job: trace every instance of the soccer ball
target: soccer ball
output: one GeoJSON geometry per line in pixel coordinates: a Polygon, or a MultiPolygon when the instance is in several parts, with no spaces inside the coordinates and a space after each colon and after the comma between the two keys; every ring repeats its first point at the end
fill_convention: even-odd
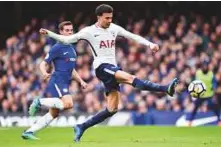
{"type": "Polygon", "coordinates": [[[198,98],[202,96],[203,96],[206,91],[206,86],[202,81],[198,80],[195,80],[193,81],[189,84],[188,89],[189,94],[193,97],[198,98]]]}

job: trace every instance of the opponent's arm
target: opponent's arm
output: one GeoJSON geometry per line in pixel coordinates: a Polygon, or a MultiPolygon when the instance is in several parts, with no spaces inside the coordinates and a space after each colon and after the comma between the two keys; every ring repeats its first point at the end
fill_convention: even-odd
{"type": "Polygon", "coordinates": [[[82,88],[85,89],[87,87],[87,83],[85,83],[78,73],[77,73],[75,69],[72,71],[72,75],[73,79],[74,79],[78,82],[79,82],[82,88]]]}
{"type": "Polygon", "coordinates": [[[47,62],[43,60],[40,64],[39,67],[40,70],[43,76],[43,79],[46,80],[49,78],[50,78],[51,74],[47,72],[48,66],[49,66],[47,62]]]}

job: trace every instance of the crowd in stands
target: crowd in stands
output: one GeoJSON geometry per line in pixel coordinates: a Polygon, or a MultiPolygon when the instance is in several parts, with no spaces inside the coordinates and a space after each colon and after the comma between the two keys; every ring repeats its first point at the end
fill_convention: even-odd
{"type": "MultiPolygon", "coordinates": [[[[186,89],[188,85],[194,78],[195,72],[199,68],[200,62],[206,58],[210,59],[209,68],[214,71],[218,86],[215,92],[214,100],[221,96],[221,25],[219,20],[215,15],[205,19],[201,14],[193,14],[189,16],[174,13],[167,16],[151,19],[145,18],[137,19],[131,16],[122,16],[127,21],[123,27],[127,30],[142,36],[151,41],[160,45],[160,51],[152,56],[151,50],[131,40],[119,37],[116,43],[116,57],[120,67],[125,71],[135,75],[139,78],[162,84],[168,84],[173,78],[178,77],[180,81],[176,95],[172,97],[162,93],[156,93],[138,90],[129,85],[121,85],[121,98],[119,106],[120,110],[125,111],[135,110],[142,113],[154,110],[163,111],[185,112],[190,111],[193,105],[192,100],[186,89]]],[[[6,114],[9,112],[20,112],[27,114],[28,108],[33,99],[37,96],[41,97],[48,82],[42,79],[38,66],[39,64],[56,41],[46,37],[41,36],[38,31],[41,27],[57,32],[58,23],[66,20],[65,16],[60,16],[58,20],[48,20],[50,19],[41,20],[34,18],[26,25],[15,34],[9,37],[5,42],[5,48],[0,49],[0,112],[6,114]]],[[[77,61],[77,71],[82,78],[89,84],[87,90],[82,90],[76,81],[71,82],[70,91],[73,96],[74,108],[69,112],[80,112],[95,113],[105,106],[104,88],[101,82],[96,78],[92,64],[93,59],[90,47],[86,42],[82,41],[75,45],[78,56],[77,61]]],[[[81,13],[77,13],[71,18],[76,32],[86,26],[94,23],[93,18],[89,17],[84,17],[81,13]]],[[[207,104],[204,104],[199,111],[206,112],[208,108],[207,104]]],[[[114,23],[121,24],[121,19],[117,19],[114,23]]]]}

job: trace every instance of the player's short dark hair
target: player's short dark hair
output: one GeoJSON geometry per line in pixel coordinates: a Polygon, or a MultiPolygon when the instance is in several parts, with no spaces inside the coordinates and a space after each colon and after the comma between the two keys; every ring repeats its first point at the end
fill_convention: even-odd
{"type": "Polygon", "coordinates": [[[58,29],[61,30],[63,30],[64,26],[70,25],[74,26],[73,25],[71,21],[64,21],[62,22],[58,25],[58,29]]]}
{"type": "Polygon", "coordinates": [[[113,7],[109,6],[111,5],[104,4],[102,4],[98,6],[97,7],[95,11],[96,16],[102,16],[103,13],[113,13],[113,7]]]}

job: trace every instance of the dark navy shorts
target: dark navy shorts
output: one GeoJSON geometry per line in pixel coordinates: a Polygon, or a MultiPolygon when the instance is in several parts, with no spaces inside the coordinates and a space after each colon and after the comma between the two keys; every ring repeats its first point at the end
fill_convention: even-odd
{"type": "Polygon", "coordinates": [[[120,91],[120,87],[118,82],[116,81],[115,76],[116,71],[121,70],[121,68],[111,64],[105,63],[103,64],[102,64],[97,68],[95,72],[96,72],[96,74],[97,78],[103,82],[105,87],[105,90],[106,94],[107,94],[112,91],[114,90],[115,92],[115,90],[120,91]]]}
{"type": "Polygon", "coordinates": [[[69,89],[69,84],[68,82],[64,82],[58,81],[56,77],[54,76],[52,76],[49,81],[47,86],[43,94],[46,97],[53,97],[60,98],[64,96],[65,95],[66,95],[70,94],[69,89]]]}

